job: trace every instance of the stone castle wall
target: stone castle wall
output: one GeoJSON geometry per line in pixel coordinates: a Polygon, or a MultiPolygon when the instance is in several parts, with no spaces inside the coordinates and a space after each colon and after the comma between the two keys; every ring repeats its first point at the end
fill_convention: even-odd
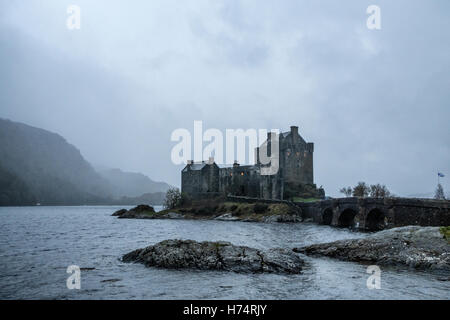
{"type": "MultiPolygon", "coordinates": [[[[287,196],[323,197],[324,193],[318,191],[313,181],[313,160],[314,144],[305,142],[298,132],[298,127],[292,126],[291,131],[279,134],[279,171],[273,175],[261,175],[260,170],[261,166],[258,156],[256,165],[246,166],[241,166],[235,163],[232,167],[220,168],[213,162],[189,163],[182,171],[182,191],[193,198],[198,198],[206,192],[220,192],[226,195],[230,194],[240,196],[245,196],[269,199],[283,199],[287,196]]],[[[269,157],[271,148],[270,141],[270,132],[268,138],[261,146],[267,146],[269,157]]]]}

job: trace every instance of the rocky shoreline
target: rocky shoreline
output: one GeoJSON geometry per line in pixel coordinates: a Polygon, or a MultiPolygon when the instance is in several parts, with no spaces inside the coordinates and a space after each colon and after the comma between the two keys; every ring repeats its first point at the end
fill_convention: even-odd
{"type": "MultiPolygon", "coordinates": [[[[240,272],[277,272],[294,273],[301,270],[303,262],[299,255],[313,256],[323,256],[348,261],[381,265],[398,265],[418,269],[450,271],[450,227],[433,227],[407,226],[380,231],[361,239],[340,240],[333,242],[316,244],[300,248],[274,249],[262,252],[252,248],[235,246],[227,242],[204,242],[200,243],[190,240],[167,240],[146,248],[135,250],[123,256],[123,261],[132,261],[144,263],[145,265],[168,268],[194,268],[204,270],[226,270],[240,272]]],[[[211,208],[201,211],[194,208],[185,208],[155,212],[154,208],[146,205],[141,205],[129,210],[123,209],[117,211],[112,215],[122,219],[185,219],[258,222],[303,222],[300,214],[285,204],[277,204],[273,205],[224,203],[219,207],[211,208]]]]}
{"type": "Polygon", "coordinates": [[[362,239],[342,240],[329,243],[317,244],[305,247],[292,249],[296,252],[311,256],[324,256],[347,261],[370,263],[380,265],[401,265],[417,269],[428,269],[450,271],[450,243],[447,234],[448,227],[431,227],[407,226],[381,231],[362,239]]]}
{"type": "Polygon", "coordinates": [[[198,242],[191,240],[166,240],[144,248],[135,250],[122,256],[122,261],[127,262],[135,262],[142,263],[149,267],[155,267],[171,269],[186,269],[209,270],[231,271],[239,273],[278,273],[297,274],[301,272],[304,265],[303,259],[291,250],[283,249],[271,249],[263,251],[244,246],[237,246],[227,242],[198,242]]]}
{"type": "Polygon", "coordinates": [[[269,223],[274,222],[291,223],[304,221],[300,211],[286,204],[264,204],[258,203],[254,204],[227,202],[221,204],[204,208],[183,208],[171,209],[155,212],[153,207],[146,205],[140,205],[129,210],[123,209],[114,212],[111,216],[116,216],[121,219],[180,219],[203,220],[235,221],[250,222],[265,222],[269,223]]]}

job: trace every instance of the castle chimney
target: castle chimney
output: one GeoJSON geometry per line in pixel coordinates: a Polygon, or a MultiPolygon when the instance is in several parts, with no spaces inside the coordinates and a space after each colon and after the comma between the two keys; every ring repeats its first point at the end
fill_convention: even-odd
{"type": "Polygon", "coordinates": [[[291,134],[297,136],[298,134],[298,126],[292,126],[290,127],[291,131],[291,134]]]}
{"type": "Polygon", "coordinates": [[[234,167],[239,167],[240,166],[237,160],[235,160],[233,166],[234,167]]]}
{"type": "Polygon", "coordinates": [[[214,163],[214,157],[209,157],[208,163],[210,164],[210,165],[214,163]]]}
{"type": "Polygon", "coordinates": [[[187,165],[192,165],[193,164],[193,160],[187,160],[187,165]]]}

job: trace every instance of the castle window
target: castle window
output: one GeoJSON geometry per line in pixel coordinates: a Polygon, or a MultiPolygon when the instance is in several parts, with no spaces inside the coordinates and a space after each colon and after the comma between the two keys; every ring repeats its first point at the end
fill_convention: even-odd
{"type": "Polygon", "coordinates": [[[241,176],[245,175],[244,174],[244,172],[241,172],[241,176]]]}
{"type": "Polygon", "coordinates": [[[299,157],[300,156],[300,152],[296,152],[296,156],[299,157]]]}

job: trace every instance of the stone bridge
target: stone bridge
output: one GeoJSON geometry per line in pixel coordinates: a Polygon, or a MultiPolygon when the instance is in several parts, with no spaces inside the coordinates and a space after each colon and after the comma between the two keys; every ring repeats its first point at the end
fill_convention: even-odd
{"type": "Polygon", "coordinates": [[[404,198],[359,198],[351,197],[349,198],[341,198],[308,203],[296,203],[302,210],[304,216],[310,218],[317,223],[341,227],[347,227],[373,231],[396,227],[409,225],[432,226],[450,226],[450,201],[443,200],[404,198]]]}
{"type": "Polygon", "coordinates": [[[304,219],[311,219],[316,223],[340,227],[359,228],[357,229],[373,231],[409,225],[432,226],[450,226],[450,201],[442,200],[407,198],[358,198],[354,197],[325,200],[314,202],[292,202],[284,200],[262,199],[245,197],[227,196],[228,200],[234,201],[245,202],[284,203],[300,208],[304,219]]]}

